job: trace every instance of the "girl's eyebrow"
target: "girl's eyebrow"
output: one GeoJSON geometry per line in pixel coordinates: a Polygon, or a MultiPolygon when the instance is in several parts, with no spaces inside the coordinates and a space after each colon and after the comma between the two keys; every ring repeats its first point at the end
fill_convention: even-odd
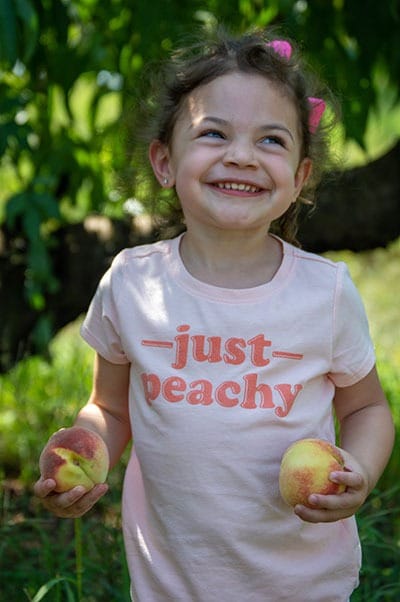
{"type": "Polygon", "coordinates": [[[189,126],[190,129],[199,125],[201,125],[207,122],[215,123],[216,125],[225,126],[225,127],[229,125],[228,121],[218,117],[210,116],[203,116],[199,119],[195,119],[189,126]]]}
{"type": "Polygon", "coordinates": [[[268,131],[273,130],[277,130],[287,134],[292,140],[294,143],[294,137],[291,131],[286,127],[280,124],[270,123],[272,124],[268,124],[261,126],[260,130],[267,132],[268,131]]]}
{"type": "MultiPolygon", "coordinates": [[[[200,120],[190,124],[190,128],[194,127],[201,124],[208,122],[214,123],[221,126],[229,126],[229,121],[218,117],[212,116],[203,116],[200,120]]],[[[278,123],[273,123],[267,124],[260,126],[260,131],[267,132],[271,130],[277,130],[287,134],[292,140],[294,143],[294,137],[290,130],[286,127],[278,123]]]]}

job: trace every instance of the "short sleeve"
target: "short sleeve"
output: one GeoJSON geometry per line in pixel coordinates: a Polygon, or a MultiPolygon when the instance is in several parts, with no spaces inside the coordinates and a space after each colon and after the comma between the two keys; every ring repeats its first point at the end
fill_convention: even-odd
{"type": "Polygon", "coordinates": [[[80,331],[82,338],[103,357],[112,363],[119,364],[124,364],[129,362],[122,345],[120,333],[116,294],[118,287],[116,282],[118,269],[119,257],[117,256],[109,270],[105,273],[100,282],[90,305],[80,331]]]}
{"type": "Polygon", "coordinates": [[[346,265],[340,261],[338,265],[338,276],[333,315],[332,366],[329,376],[336,386],[342,387],[349,386],[356,383],[369,373],[375,362],[375,355],[372,341],[370,336],[367,316],[360,296],[350,276],[346,265]]]}

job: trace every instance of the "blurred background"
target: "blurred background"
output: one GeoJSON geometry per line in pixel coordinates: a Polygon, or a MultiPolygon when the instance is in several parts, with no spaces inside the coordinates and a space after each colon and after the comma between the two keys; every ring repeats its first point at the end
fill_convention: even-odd
{"type": "MultiPolygon", "coordinates": [[[[0,0],[0,601],[46,600],[129,601],[128,582],[121,539],[119,502],[124,462],[111,473],[111,491],[99,508],[80,521],[58,520],[47,515],[32,497],[32,485],[38,476],[37,459],[45,441],[57,428],[70,425],[78,409],[86,401],[91,385],[92,352],[79,338],[79,325],[100,277],[119,249],[170,235],[177,225],[170,204],[136,173],[142,160],[134,109],[138,94],[149,103],[146,81],[154,66],[193,34],[198,35],[221,24],[238,34],[252,27],[275,26],[280,33],[296,39],[311,66],[335,92],[342,106],[342,118],[332,137],[332,168],[324,177],[318,192],[318,209],[303,220],[299,237],[303,247],[347,262],[366,305],[377,354],[378,366],[399,432],[400,366],[400,35],[400,2],[393,0],[378,3],[367,0],[151,0],[0,0]]],[[[358,518],[364,553],[361,583],[351,602],[395,601],[400,599],[400,535],[399,443],[385,472],[358,518]]]]}

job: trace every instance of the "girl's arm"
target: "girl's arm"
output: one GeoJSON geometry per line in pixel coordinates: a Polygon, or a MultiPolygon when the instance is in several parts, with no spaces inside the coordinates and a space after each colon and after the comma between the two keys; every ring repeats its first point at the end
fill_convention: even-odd
{"type": "MultiPolygon", "coordinates": [[[[131,437],[128,400],[129,392],[129,378],[130,364],[120,365],[112,364],[98,354],[95,358],[93,386],[89,401],[81,410],[76,418],[75,425],[85,427],[95,431],[103,438],[108,448],[110,456],[110,467],[114,466],[118,461],[131,437]]],[[[40,478],[34,487],[34,492],[43,502],[46,508],[58,516],[62,517],[75,518],[84,514],[107,492],[108,488],[106,484],[98,484],[86,494],[83,487],[79,486],[60,494],[54,493],[55,482],[51,479],[44,480],[40,478]]]]}
{"type": "Polygon", "coordinates": [[[128,400],[129,396],[129,382],[130,364],[112,364],[96,353],[94,368],[93,387],[88,403],[81,410],[76,418],[75,425],[85,427],[96,431],[104,440],[108,448],[110,456],[110,469],[118,462],[131,437],[128,400]]]}
{"type": "Polygon", "coordinates": [[[374,367],[371,372],[355,385],[336,389],[334,404],[336,415],[340,424],[340,444],[345,460],[346,471],[331,473],[332,480],[347,486],[346,491],[338,495],[311,495],[310,500],[317,508],[310,509],[299,505],[295,510],[299,517],[310,522],[330,522],[351,516],[360,508],[380,477],[389,459],[393,447],[394,437],[394,427],[390,410],[374,367]]]}

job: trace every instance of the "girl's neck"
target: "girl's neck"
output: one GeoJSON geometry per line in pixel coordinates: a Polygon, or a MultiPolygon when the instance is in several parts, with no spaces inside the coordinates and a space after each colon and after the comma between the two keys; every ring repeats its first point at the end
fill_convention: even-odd
{"type": "Polygon", "coordinates": [[[272,280],[282,261],[283,252],[281,243],[276,239],[265,233],[241,232],[236,235],[231,232],[226,236],[219,231],[205,237],[201,232],[195,232],[187,231],[181,241],[180,252],[182,260],[186,268],[193,277],[208,284],[221,287],[237,289],[250,288],[262,285],[272,280]]]}

